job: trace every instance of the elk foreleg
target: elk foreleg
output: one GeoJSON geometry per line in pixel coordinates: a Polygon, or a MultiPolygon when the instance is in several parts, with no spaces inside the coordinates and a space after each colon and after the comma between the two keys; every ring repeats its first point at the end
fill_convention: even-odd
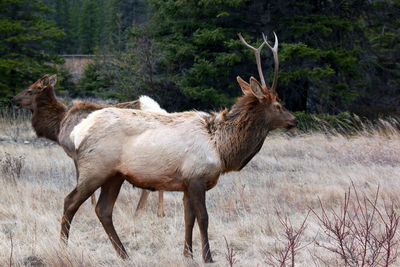
{"type": "Polygon", "coordinates": [[[113,208],[121,188],[124,178],[120,176],[116,176],[110,178],[101,188],[100,196],[98,202],[96,206],[96,213],[106,232],[114,248],[120,257],[124,259],[127,258],[127,253],[116,232],[113,224],[112,217],[113,208]]]}
{"type": "Polygon", "coordinates": [[[207,263],[213,262],[210,249],[208,235],[208,215],[206,207],[206,188],[202,180],[193,179],[188,182],[187,188],[190,205],[196,217],[200,232],[202,244],[202,253],[203,261],[207,263]]]}
{"type": "Polygon", "coordinates": [[[195,214],[193,209],[189,200],[188,192],[189,191],[185,190],[183,199],[184,209],[185,230],[185,241],[183,255],[186,257],[193,257],[192,252],[192,237],[193,229],[195,221],[195,214]]]}

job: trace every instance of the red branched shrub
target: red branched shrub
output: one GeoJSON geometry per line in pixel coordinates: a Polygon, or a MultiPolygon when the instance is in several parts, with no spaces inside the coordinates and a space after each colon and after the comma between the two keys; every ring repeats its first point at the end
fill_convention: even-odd
{"type": "MultiPolygon", "coordinates": [[[[399,239],[396,233],[399,223],[400,217],[394,209],[394,205],[393,201],[389,204],[383,202],[383,207],[378,205],[379,193],[379,187],[372,199],[364,195],[361,197],[353,182],[344,196],[343,202],[338,211],[335,211],[332,207],[329,212],[320,199],[320,213],[311,208],[311,210],[318,220],[327,240],[326,242],[321,242],[315,241],[316,245],[334,253],[338,256],[344,265],[349,266],[388,266],[395,263],[398,257],[399,239]],[[353,191],[354,197],[350,196],[353,191]]],[[[324,260],[314,254],[322,263],[324,260]]]]}
{"type": "Polygon", "coordinates": [[[309,244],[303,245],[301,244],[300,239],[306,228],[306,223],[309,213],[307,215],[298,229],[294,228],[290,220],[286,215],[283,219],[277,210],[276,212],[279,221],[284,230],[284,240],[276,240],[275,249],[276,253],[272,253],[268,251],[264,251],[266,258],[266,263],[272,266],[281,266],[279,267],[288,266],[295,266],[295,256],[298,251],[309,244]],[[283,246],[278,247],[278,243],[283,246]]]}

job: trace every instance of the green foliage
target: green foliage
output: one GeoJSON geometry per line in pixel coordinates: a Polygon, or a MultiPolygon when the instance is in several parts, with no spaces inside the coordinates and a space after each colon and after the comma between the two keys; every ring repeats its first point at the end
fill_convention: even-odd
{"type": "Polygon", "coordinates": [[[93,54],[95,47],[99,43],[100,17],[100,10],[98,5],[98,1],[94,0],[83,0],[82,12],[80,25],[79,30],[79,34],[81,42],[81,53],[86,54],[93,54]]]}
{"type": "Polygon", "coordinates": [[[285,16],[276,17],[278,23],[282,24],[280,36],[284,41],[280,51],[280,56],[282,63],[282,72],[280,76],[282,95],[285,102],[294,110],[306,110],[310,112],[327,113],[336,113],[349,109],[359,96],[358,90],[362,82],[364,70],[359,67],[359,63],[363,56],[364,51],[360,49],[361,41],[366,36],[360,24],[364,8],[368,7],[368,1],[347,1],[340,4],[334,1],[318,1],[309,5],[307,1],[290,1],[284,7],[276,6],[280,10],[285,9],[285,16]]]}
{"type": "MultiPolygon", "coordinates": [[[[257,46],[262,42],[260,32],[270,33],[276,31],[280,40],[279,50],[281,66],[279,76],[278,91],[282,100],[290,110],[302,110],[313,112],[335,114],[348,110],[358,110],[362,99],[367,99],[371,92],[379,93],[373,84],[377,81],[394,95],[400,84],[397,60],[398,20],[396,16],[398,5],[397,1],[346,1],[341,3],[333,1],[286,1],[282,2],[258,1],[205,1],[173,1],[149,0],[149,23],[144,27],[133,26],[125,33],[126,45],[115,47],[115,41],[110,47],[109,53],[114,59],[114,63],[104,64],[108,69],[101,74],[113,73],[115,80],[109,90],[119,92],[121,97],[130,98],[142,93],[165,97],[164,91],[177,92],[184,95],[174,107],[182,110],[191,107],[202,109],[215,108],[232,104],[241,93],[236,82],[236,76],[240,75],[246,80],[251,76],[258,76],[253,52],[243,46],[237,38],[237,33],[242,32],[246,40],[253,45],[257,46]],[[389,28],[382,35],[378,31],[382,25],[378,20],[383,14],[389,17],[383,26],[389,28]],[[365,19],[373,9],[378,13],[371,19],[365,19]],[[384,76],[389,78],[383,81],[379,73],[383,70],[388,70],[384,76]],[[365,25],[370,25],[371,29],[366,30],[365,25]],[[380,55],[371,57],[371,52],[380,55]]],[[[273,64],[271,55],[269,51],[262,53],[263,72],[270,82],[273,77],[273,64]]],[[[124,17],[120,19],[123,25],[124,17]]]]}
{"type": "Polygon", "coordinates": [[[168,79],[166,75],[161,75],[158,71],[159,60],[161,57],[158,47],[154,44],[154,40],[149,37],[146,30],[145,30],[134,25],[126,31],[126,35],[121,38],[121,43],[125,44],[124,52],[120,51],[121,44],[114,44],[108,47],[107,54],[102,51],[98,50],[94,61],[88,65],[80,82],[78,88],[78,95],[94,96],[108,98],[110,97],[125,101],[130,101],[137,98],[142,95],[148,95],[157,100],[162,106],[171,110],[177,110],[185,105],[183,95],[179,91],[171,89],[168,83],[168,79]]]}
{"type": "Polygon", "coordinates": [[[101,55],[96,55],[93,61],[88,64],[77,87],[77,95],[88,97],[113,98],[121,98],[117,93],[113,92],[110,88],[113,88],[114,82],[112,75],[109,73],[107,73],[108,68],[107,63],[108,65],[107,58],[101,57],[101,55]]]}
{"type": "MultiPolygon", "coordinates": [[[[335,2],[317,1],[311,4],[307,1],[286,1],[282,3],[262,1],[171,1],[151,0],[149,4],[151,12],[150,25],[151,33],[162,51],[161,70],[170,73],[170,83],[186,95],[196,107],[207,108],[231,104],[240,92],[236,83],[235,75],[241,75],[246,79],[257,74],[252,52],[240,44],[236,34],[241,31],[248,41],[253,36],[260,38],[260,33],[268,29],[275,30],[280,38],[280,52],[281,68],[279,80],[279,90],[281,97],[288,107],[293,110],[306,110],[314,112],[335,113],[349,109],[361,95],[360,88],[365,86],[365,69],[360,68],[360,62],[367,52],[362,48],[365,35],[361,22],[364,14],[363,8],[367,8],[371,5],[366,1],[350,1],[340,4],[335,2]],[[268,20],[262,20],[266,13],[268,20]]],[[[263,64],[263,69],[272,65],[272,58],[269,56],[263,64]]],[[[267,76],[272,80],[272,68],[267,76]]]]}
{"type": "Polygon", "coordinates": [[[109,46],[118,41],[118,31],[123,31],[131,26],[133,22],[142,22],[146,19],[145,0],[42,0],[42,2],[55,11],[47,17],[56,22],[57,26],[63,30],[68,37],[62,41],[57,42],[55,51],[60,54],[93,54],[98,47],[102,49],[109,46]]]}
{"type": "MultiPolygon", "coordinates": [[[[13,95],[16,89],[35,80],[44,73],[55,71],[52,64],[59,62],[54,54],[75,53],[95,53],[96,57],[85,72],[77,90],[62,77],[58,79],[63,82],[61,91],[77,96],[115,97],[121,100],[130,100],[146,93],[172,110],[197,109],[213,109],[231,105],[241,93],[236,81],[238,75],[247,80],[252,76],[258,77],[253,52],[242,45],[237,36],[240,31],[250,44],[258,47],[262,41],[261,32],[272,38],[274,30],[279,38],[280,71],[277,90],[282,101],[289,110],[313,113],[336,114],[346,111],[361,113],[367,111],[396,110],[400,102],[400,0],[303,1],[221,0],[182,1],[146,0],[51,0],[31,1],[1,0],[0,33],[3,41],[0,45],[0,92],[2,99],[13,95]],[[63,33],[54,26],[65,31],[66,38],[62,39],[63,33]]],[[[270,51],[265,48],[261,56],[262,67],[268,85],[273,77],[273,62],[270,51]]]]}
{"type": "Polygon", "coordinates": [[[58,72],[54,66],[55,63],[61,63],[60,58],[56,55],[48,52],[55,46],[55,41],[64,38],[64,33],[51,22],[45,19],[45,15],[51,11],[38,0],[2,0],[0,3],[0,39],[2,40],[0,44],[0,100],[6,100],[13,96],[25,86],[33,82],[46,73],[53,73],[58,72]]]}
{"type": "Polygon", "coordinates": [[[150,28],[157,44],[163,52],[163,57],[160,63],[161,70],[169,72],[169,83],[173,85],[173,89],[177,88],[189,98],[191,103],[198,108],[208,108],[231,104],[240,91],[236,83],[236,76],[235,69],[239,66],[243,56],[238,53],[237,45],[231,45],[238,42],[237,35],[238,30],[235,18],[240,17],[240,9],[247,1],[167,1],[148,1],[152,12],[150,28]]]}
{"type": "MultiPolygon", "coordinates": [[[[366,83],[371,85],[363,88],[361,96],[359,100],[360,103],[370,103],[368,109],[361,111],[364,112],[370,110],[386,112],[390,107],[397,109],[399,113],[400,99],[400,1],[396,0],[392,1],[388,0],[373,1],[369,12],[361,22],[366,32],[369,42],[371,46],[368,51],[369,55],[362,63],[361,67],[366,68],[369,74],[364,77],[366,83]]],[[[362,109],[361,105],[357,109],[362,109]]]]}

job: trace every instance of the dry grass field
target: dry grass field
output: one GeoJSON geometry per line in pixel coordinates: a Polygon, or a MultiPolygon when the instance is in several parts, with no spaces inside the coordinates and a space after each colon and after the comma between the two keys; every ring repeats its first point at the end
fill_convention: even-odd
{"type": "MultiPolygon", "coordinates": [[[[391,123],[382,122],[387,128],[383,130],[366,129],[352,136],[316,133],[308,134],[275,132],[268,137],[260,153],[240,172],[223,175],[216,187],[207,193],[208,200],[210,245],[215,263],[210,266],[229,266],[231,262],[235,266],[250,266],[283,265],[278,262],[288,254],[286,265],[291,266],[292,258],[289,241],[292,240],[295,266],[343,266],[346,262],[339,256],[340,244],[318,219],[323,217],[321,202],[328,217],[325,222],[335,223],[334,212],[340,217],[344,207],[344,196],[351,187],[347,221],[342,228],[338,224],[338,232],[342,231],[342,247],[347,256],[349,266],[362,266],[362,257],[366,266],[373,265],[372,260],[383,263],[387,260],[393,260],[392,267],[400,264],[396,260],[399,236],[397,228],[400,198],[400,132],[394,129],[391,123]],[[379,195],[376,205],[374,199],[379,185],[379,195]],[[299,231],[305,218],[304,227],[299,231]],[[392,253],[387,257],[388,248],[392,253]],[[367,196],[371,202],[364,201],[367,196]]],[[[196,225],[194,232],[194,259],[189,261],[182,256],[184,235],[182,192],[165,192],[165,218],[156,217],[157,194],[150,195],[146,211],[141,217],[134,217],[134,213],[141,191],[128,184],[124,184],[114,210],[114,224],[130,256],[129,260],[121,261],[116,255],[89,201],[85,202],[76,215],[72,224],[69,245],[66,249],[59,244],[59,232],[64,198],[76,185],[73,164],[60,147],[43,139],[37,139],[26,118],[8,119],[3,116],[0,121],[0,266],[202,266],[199,231],[196,225]]]]}

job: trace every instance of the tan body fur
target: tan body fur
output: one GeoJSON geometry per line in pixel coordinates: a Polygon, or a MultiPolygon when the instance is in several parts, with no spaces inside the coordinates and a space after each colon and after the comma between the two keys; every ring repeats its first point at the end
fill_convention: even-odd
{"type": "Polygon", "coordinates": [[[88,118],[75,128],[71,136],[79,153],[80,170],[86,169],[85,162],[89,165],[103,166],[95,171],[106,177],[117,171],[125,176],[127,180],[136,186],[143,188],[152,188],[157,190],[176,191],[183,191],[184,177],[210,177],[211,180],[207,182],[209,189],[216,184],[216,179],[221,171],[221,164],[216,150],[204,126],[206,114],[198,112],[189,112],[173,114],[166,114],[148,113],[138,110],[127,112],[121,109],[107,108],[93,113],[88,118]],[[96,149],[87,149],[95,145],[96,149]],[[105,133],[113,138],[106,138],[105,133]]]}

